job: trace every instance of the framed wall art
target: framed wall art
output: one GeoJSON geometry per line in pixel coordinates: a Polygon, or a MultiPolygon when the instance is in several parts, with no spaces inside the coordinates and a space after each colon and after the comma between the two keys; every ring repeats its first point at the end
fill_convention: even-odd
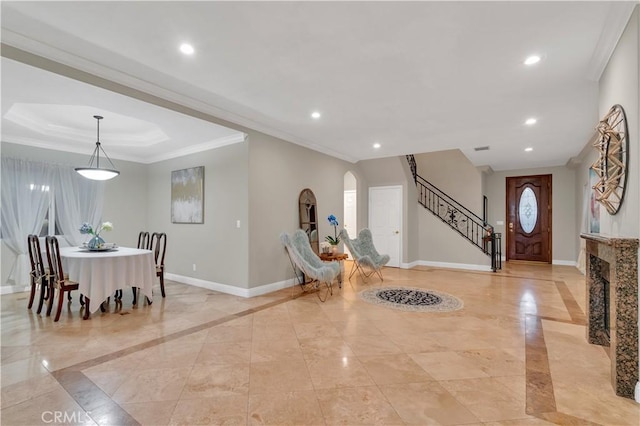
{"type": "Polygon", "coordinates": [[[200,224],[204,223],[204,166],[196,167],[173,171],[171,173],[171,219],[172,223],[183,223],[200,224]]]}

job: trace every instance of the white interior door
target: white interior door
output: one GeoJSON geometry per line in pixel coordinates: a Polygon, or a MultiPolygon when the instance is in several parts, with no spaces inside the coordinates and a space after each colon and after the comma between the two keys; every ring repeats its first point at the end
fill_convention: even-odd
{"type": "MultiPolygon", "coordinates": [[[[349,235],[352,239],[357,237],[358,230],[357,225],[356,190],[344,190],[344,217],[343,225],[349,235]]],[[[348,249],[345,245],[344,249],[345,253],[350,254],[348,249]]]]}
{"type": "Polygon", "coordinates": [[[399,267],[401,259],[402,201],[402,186],[386,186],[384,187],[369,187],[369,229],[371,230],[375,247],[380,254],[387,254],[391,257],[387,266],[399,267]]]}

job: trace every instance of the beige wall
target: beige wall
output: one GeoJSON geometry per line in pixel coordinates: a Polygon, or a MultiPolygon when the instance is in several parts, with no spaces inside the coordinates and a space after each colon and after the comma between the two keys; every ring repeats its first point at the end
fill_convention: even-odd
{"type": "Polygon", "coordinates": [[[415,155],[418,174],[477,215],[482,218],[482,199],[483,189],[482,174],[459,149],[448,150],[415,155]]]}
{"type": "Polygon", "coordinates": [[[640,222],[638,218],[640,210],[640,97],[640,85],[639,81],[640,71],[640,38],[639,24],[640,6],[636,6],[635,10],[600,80],[599,111],[599,118],[603,117],[614,104],[620,104],[625,109],[629,133],[629,165],[625,199],[618,213],[613,216],[608,214],[605,209],[601,209],[601,233],[616,236],[636,237],[640,236],[640,222]]]}
{"type": "MultiPolygon", "coordinates": [[[[418,174],[478,216],[482,218],[483,175],[468,159],[460,150],[455,149],[415,155],[418,174]]],[[[419,204],[416,213],[420,237],[419,242],[419,260],[442,263],[454,263],[466,265],[479,265],[486,266],[490,265],[490,258],[467,240],[458,234],[434,215],[419,204]]]]}
{"type": "MultiPolygon", "coordinates": [[[[356,176],[358,197],[362,194],[365,183],[356,165],[305,148],[258,132],[248,131],[249,151],[249,264],[249,288],[293,278],[293,272],[288,258],[278,236],[283,232],[292,232],[299,228],[298,200],[301,191],[306,188],[310,188],[316,196],[318,213],[320,242],[328,235],[333,235],[333,230],[326,218],[331,214],[335,215],[340,223],[343,223],[344,174],[349,170],[356,176]]],[[[362,222],[362,205],[359,199],[358,212],[358,223],[361,228],[366,222],[362,222]]]]}
{"type": "Polygon", "coordinates": [[[357,195],[366,206],[366,215],[363,219],[361,228],[366,227],[368,223],[368,188],[373,187],[398,185],[402,187],[402,229],[401,265],[410,263],[418,259],[418,244],[419,240],[417,219],[414,208],[417,203],[417,197],[414,183],[409,170],[405,157],[401,156],[361,161],[357,163],[362,171],[368,186],[364,188],[362,195],[357,195]]]}
{"type": "Polygon", "coordinates": [[[490,257],[484,254],[480,249],[458,234],[440,219],[422,206],[416,203],[415,209],[418,220],[419,233],[420,237],[419,248],[419,259],[423,261],[440,263],[441,264],[453,263],[461,266],[466,265],[473,268],[480,267],[489,267],[491,263],[490,257]]]}
{"type": "MultiPolygon", "coordinates": [[[[600,80],[599,109],[600,117],[603,117],[612,105],[617,104],[622,105],[626,113],[629,135],[629,165],[626,192],[624,201],[618,213],[613,216],[608,214],[604,208],[600,208],[601,233],[614,236],[640,238],[640,6],[636,6],[628,24],[600,80]]],[[[588,173],[589,161],[584,161],[576,172],[583,176],[588,173]]],[[[637,258],[640,265],[640,252],[637,258]]],[[[640,290],[640,279],[638,285],[640,290]]]]}
{"type": "Polygon", "coordinates": [[[249,233],[248,208],[248,142],[242,142],[145,166],[147,170],[148,190],[140,196],[148,206],[148,213],[146,219],[146,230],[150,232],[165,232],[167,236],[166,270],[170,273],[196,279],[243,288],[248,287],[248,237],[249,233]],[[171,171],[199,166],[204,166],[205,189],[204,204],[204,224],[171,224],[171,171]],[[240,229],[236,226],[240,220],[240,229]],[[195,263],[196,271],[192,270],[195,263]]]}
{"type": "Polygon", "coordinates": [[[486,194],[489,200],[488,215],[488,221],[495,226],[495,231],[502,233],[502,253],[506,254],[505,246],[506,242],[507,223],[506,210],[506,177],[552,174],[552,259],[556,262],[574,264],[577,259],[575,224],[577,215],[575,189],[575,175],[573,170],[565,166],[527,169],[494,172],[486,176],[486,194]],[[502,221],[504,225],[497,225],[497,221],[502,221]]]}

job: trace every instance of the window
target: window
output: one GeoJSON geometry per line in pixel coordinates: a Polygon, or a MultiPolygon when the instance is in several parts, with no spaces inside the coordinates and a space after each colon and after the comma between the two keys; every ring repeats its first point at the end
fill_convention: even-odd
{"type": "Polygon", "coordinates": [[[522,193],[519,204],[519,219],[522,230],[526,233],[530,233],[534,230],[537,220],[537,213],[538,209],[537,200],[535,194],[531,188],[527,186],[522,193]]]}
{"type": "Polygon", "coordinates": [[[44,237],[50,235],[61,235],[62,233],[60,230],[56,220],[55,199],[52,188],[48,185],[40,185],[32,183],[30,186],[30,191],[40,191],[48,193],[48,200],[49,206],[38,237],[44,237]]]}

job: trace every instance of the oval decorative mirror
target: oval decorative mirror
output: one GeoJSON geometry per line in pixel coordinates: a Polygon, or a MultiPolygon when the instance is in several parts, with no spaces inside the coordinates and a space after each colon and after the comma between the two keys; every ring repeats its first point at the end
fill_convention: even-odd
{"type": "Polygon", "coordinates": [[[305,231],[309,239],[312,248],[317,255],[319,252],[319,242],[317,216],[317,207],[315,195],[311,190],[307,188],[300,193],[299,200],[299,208],[300,228],[305,231]]]}

